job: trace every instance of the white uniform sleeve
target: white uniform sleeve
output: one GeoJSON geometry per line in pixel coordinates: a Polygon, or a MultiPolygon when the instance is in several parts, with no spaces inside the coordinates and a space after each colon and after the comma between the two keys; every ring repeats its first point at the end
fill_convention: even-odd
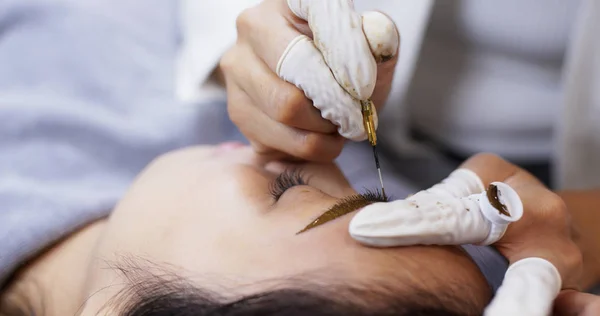
{"type": "Polygon", "coordinates": [[[194,0],[182,0],[180,4],[179,17],[182,36],[182,43],[176,61],[175,90],[177,99],[187,102],[205,101],[224,97],[224,90],[208,78],[217,65],[224,52],[235,42],[236,36],[235,20],[241,11],[260,2],[260,0],[236,0],[216,1],[194,0]]]}

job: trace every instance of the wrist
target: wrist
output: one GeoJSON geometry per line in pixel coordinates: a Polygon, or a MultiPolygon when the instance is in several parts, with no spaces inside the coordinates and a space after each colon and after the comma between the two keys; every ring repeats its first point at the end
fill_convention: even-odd
{"type": "Polygon", "coordinates": [[[583,288],[588,288],[600,283],[600,230],[597,228],[600,227],[600,190],[574,190],[572,191],[560,191],[556,193],[564,200],[571,217],[572,237],[582,253],[584,263],[583,274],[581,279],[583,288]]]}

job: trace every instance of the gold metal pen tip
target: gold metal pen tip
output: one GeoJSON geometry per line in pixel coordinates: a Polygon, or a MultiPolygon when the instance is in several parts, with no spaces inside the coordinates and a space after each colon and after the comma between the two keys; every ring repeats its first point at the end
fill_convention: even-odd
{"type": "Polygon", "coordinates": [[[375,131],[373,103],[370,99],[360,101],[361,105],[361,111],[363,118],[363,124],[370,143],[373,149],[373,153],[382,191],[382,195],[386,201],[387,199],[383,183],[380,165],[379,163],[378,154],[376,149],[377,141],[376,131],[375,131]]]}
{"type": "Polygon", "coordinates": [[[373,103],[370,99],[365,101],[361,101],[361,111],[363,118],[363,123],[369,142],[372,146],[376,146],[377,140],[374,121],[373,108],[373,103]]]}
{"type": "Polygon", "coordinates": [[[373,117],[373,101],[369,100],[360,101],[360,111],[363,117],[363,124],[365,128],[369,142],[373,148],[373,156],[375,159],[375,167],[377,167],[377,172],[379,175],[379,182],[381,185],[381,193],[386,201],[387,197],[385,194],[385,189],[383,186],[383,178],[381,175],[381,168],[379,165],[379,156],[377,153],[377,135],[375,132],[375,121],[373,117]]]}

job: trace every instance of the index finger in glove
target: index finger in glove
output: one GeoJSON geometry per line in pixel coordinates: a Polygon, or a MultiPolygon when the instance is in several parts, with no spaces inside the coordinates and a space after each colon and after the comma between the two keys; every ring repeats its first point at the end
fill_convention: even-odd
{"type": "MultiPolygon", "coordinates": [[[[351,4],[342,0],[310,2],[289,1],[290,9],[298,15],[307,19],[312,33],[296,37],[287,47],[277,62],[276,72],[279,77],[299,87],[313,102],[313,106],[320,110],[322,117],[338,126],[338,133],[349,140],[360,141],[367,138],[364,128],[358,100],[366,100],[376,91],[376,102],[381,103],[386,99],[380,97],[391,88],[391,81],[389,67],[393,67],[396,62],[384,63],[397,55],[399,44],[399,36],[393,21],[380,12],[366,12],[357,18],[351,4]],[[358,28],[344,28],[345,22],[357,20],[356,23],[363,26],[358,28]],[[382,77],[378,77],[376,61],[383,70],[382,77]],[[378,79],[383,81],[374,91],[378,79]],[[302,8],[296,8],[300,3],[307,6],[302,8]],[[308,35],[312,35],[313,40],[308,35]]],[[[375,128],[379,127],[377,113],[374,111],[375,128]]],[[[297,29],[301,29],[295,22],[291,21],[297,29]]],[[[376,108],[383,105],[375,104],[376,108]]]]}
{"type": "Polygon", "coordinates": [[[315,44],[331,69],[338,83],[353,97],[360,100],[364,100],[370,97],[375,87],[377,67],[376,62],[372,55],[369,44],[363,32],[362,19],[361,15],[355,11],[352,0],[288,0],[288,6],[293,13],[300,18],[307,21],[312,32],[315,44]]]}
{"type": "MultiPolygon", "coordinates": [[[[484,185],[492,184],[497,187],[495,208],[488,207],[494,196],[489,196],[491,185],[485,193],[458,197],[468,194],[469,190],[450,190],[443,185],[419,192],[406,200],[372,204],[357,213],[350,226],[350,231],[354,238],[367,244],[378,246],[429,244],[452,245],[470,243],[487,245],[494,244],[511,263],[502,286],[486,311],[486,315],[547,315],[554,299],[560,289],[574,285],[581,258],[576,246],[569,238],[564,203],[529,173],[493,155],[476,155],[463,164],[459,170],[468,170],[479,175],[484,185]],[[520,221],[512,225],[504,236],[508,223],[520,220],[524,210],[527,215],[520,221]]],[[[459,186],[461,181],[454,181],[453,186],[459,186]]]]}
{"type": "Polygon", "coordinates": [[[446,181],[448,188],[443,185],[419,192],[406,200],[373,204],[358,212],[351,222],[350,231],[354,238],[365,243],[380,246],[427,244],[451,245],[473,243],[488,245],[493,243],[511,264],[505,276],[504,281],[492,302],[486,310],[485,316],[506,315],[548,315],[553,301],[560,289],[576,286],[578,267],[581,267],[581,254],[570,238],[565,204],[555,194],[546,188],[531,174],[493,155],[484,154],[475,156],[464,163],[459,170],[469,170],[477,175],[488,188],[485,193],[458,197],[469,194],[469,190],[449,190],[460,185],[460,181],[446,181]],[[490,194],[492,185],[496,186],[495,196],[490,194]],[[508,223],[520,220],[508,227],[508,223]],[[487,204],[496,204],[492,209],[487,204]]]}
{"type": "Polygon", "coordinates": [[[375,203],[365,207],[356,214],[350,223],[349,231],[353,238],[362,243],[373,246],[384,247],[423,244],[451,245],[464,244],[494,245],[513,263],[526,257],[539,257],[544,258],[555,264],[561,274],[570,279],[572,269],[580,259],[577,255],[576,247],[569,237],[568,220],[566,208],[558,196],[544,187],[537,179],[527,172],[494,155],[480,154],[471,158],[463,164],[459,170],[467,170],[482,180],[479,187],[487,187],[487,191],[474,193],[478,186],[476,180],[461,180],[446,181],[446,185],[438,185],[418,193],[406,199],[385,203],[375,203]]]}
{"type": "MultiPolygon", "coordinates": [[[[540,182],[528,173],[496,156],[488,154],[480,154],[471,158],[449,177],[439,184],[405,199],[386,203],[375,203],[364,208],[355,215],[350,224],[349,231],[355,239],[365,244],[383,247],[421,244],[471,244],[490,245],[502,238],[509,224],[519,220],[523,214],[523,203],[516,190],[522,187],[532,186],[544,189],[540,182]]],[[[540,202],[534,199],[528,204],[535,205],[540,202]]]]}
{"type": "MultiPolygon", "coordinates": [[[[365,12],[362,16],[354,12],[351,1],[290,1],[287,20],[290,27],[283,30],[273,29],[270,23],[262,23],[265,27],[259,31],[251,31],[241,27],[240,31],[248,33],[254,50],[279,77],[301,89],[312,102],[314,107],[320,111],[321,117],[336,125],[338,133],[345,138],[356,141],[361,141],[367,138],[363,124],[359,100],[370,98],[377,81],[377,61],[383,62],[397,55],[399,44],[399,36],[393,21],[380,12],[365,12]],[[298,22],[298,17],[308,19],[309,31],[298,22]],[[349,23],[359,26],[348,27],[349,23]],[[274,45],[266,45],[265,41],[274,45]]],[[[379,86],[380,92],[390,88],[389,83],[379,86]]],[[[374,113],[375,129],[378,125],[377,113],[374,113]]],[[[273,6],[281,6],[283,1],[273,2],[273,6]]],[[[382,63],[383,68],[389,63],[382,63]]],[[[378,102],[384,101],[379,97],[378,102]]]]}
{"type": "MultiPolygon", "coordinates": [[[[252,107],[265,113],[270,119],[288,126],[311,132],[327,134],[335,132],[337,128],[331,121],[326,120],[308,98],[303,91],[289,82],[283,80],[274,73],[278,60],[290,42],[295,38],[301,35],[294,27],[290,25],[284,15],[291,14],[285,3],[270,1],[243,11],[237,18],[238,43],[223,56],[219,67],[226,72],[228,81],[233,81],[251,98],[252,107]]],[[[335,79],[330,81],[335,85],[335,79]]]]}
{"type": "MultiPolygon", "coordinates": [[[[523,213],[523,206],[517,192],[507,184],[501,182],[515,173],[515,169],[499,168],[505,172],[485,191],[485,187],[490,184],[490,177],[486,177],[486,182],[482,182],[477,168],[469,169],[470,164],[466,164],[439,184],[405,199],[386,203],[375,203],[365,207],[356,214],[350,222],[349,231],[353,238],[364,244],[381,247],[387,247],[419,244],[424,245],[436,244],[441,245],[474,244],[489,245],[499,240],[503,235],[509,223],[518,221],[523,213]],[[497,208],[499,204],[506,206],[506,210],[497,208]]],[[[485,159],[485,155],[479,155],[474,161],[485,159]]]]}
{"type": "MultiPolygon", "coordinates": [[[[278,78],[294,85],[298,89],[302,91],[307,100],[298,106],[291,104],[278,104],[274,106],[270,106],[269,102],[258,102],[258,106],[262,108],[268,115],[285,124],[305,129],[304,123],[300,119],[311,115],[299,115],[302,111],[318,109],[321,118],[336,125],[337,132],[345,138],[356,141],[361,141],[367,138],[363,124],[359,101],[346,92],[338,82],[326,62],[321,52],[310,37],[302,33],[295,24],[289,21],[293,14],[283,1],[269,1],[267,8],[257,7],[246,10],[238,19],[238,31],[242,40],[246,40],[254,52],[262,61],[268,69],[276,74],[278,78]],[[309,106],[311,100],[313,108],[309,106]]],[[[247,83],[258,87],[248,90],[261,92],[273,85],[265,85],[264,81],[259,79],[247,83]]],[[[282,94],[279,90],[274,90],[274,94],[282,94]]],[[[378,120],[375,114],[375,123],[377,128],[378,120]]]]}

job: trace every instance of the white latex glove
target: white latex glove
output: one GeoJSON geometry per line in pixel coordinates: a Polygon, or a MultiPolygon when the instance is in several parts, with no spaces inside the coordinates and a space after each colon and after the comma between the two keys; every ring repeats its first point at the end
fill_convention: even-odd
{"type": "MultiPolygon", "coordinates": [[[[384,14],[377,12],[367,12],[362,15],[354,11],[353,0],[288,0],[289,9],[299,18],[307,21],[313,34],[313,41],[306,35],[299,35],[290,43],[279,61],[276,70],[278,76],[300,88],[321,112],[322,117],[338,126],[338,133],[344,137],[356,141],[366,140],[367,136],[363,126],[359,100],[365,100],[371,97],[375,88],[377,79],[377,62],[388,60],[397,54],[399,43],[399,35],[394,23],[384,14]]],[[[377,128],[377,115],[375,115],[375,123],[377,128]]]]}
{"type": "Polygon", "coordinates": [[[378,247],[387,247],[411,245],[458,245],[465,244],[494,245],[511,263],[501,287],[485,312],[485,316],[506,315],[550,315],[552,303],[562,289],[573,285],[573,275],[577,274],[580,255],[577,247],[569,237],[564,205],[557,201],[554,195],[529,174],[494,156],[483,155],[474,157],[465,163],[466,168],[459,169],[439,184],[405,199],[386,203],[376,203],[368,206],[356,213],[349,226],[350,235],[356,240],[366,245],[378,247]],[[490,205],[482,183],[491,183],[497,186],[499,199],[506,206],[510,216],[506,216],[490,205]],[[512,234],[504,236],[509,224],[522,220],[524,206],[530,212],[525,214],[523,225],[512,230],[512,234]],[[487,177],[485,182],[471,168],[487,177]],[[493,182],[489,180],[499,180],[504,182],[493,182]],[[499,171],[488,171],[485,168],[499,171]]]}
{"type": "Polygon", "coordinates": [[[398,200],[387,203],[377,203],[366,207],[355,215],[350,224],[349,231],[353,238],[369,246],[382,247],[413,245],[420,244],[424,245],[437,244],[470,244],[489,245],[499,240],[504,234],[509,223],[519,220],[523,212],[523,207],[519,198],[515,191],[504,183],[494,182],[501,194],[501,199],[507,206],[511,216],[506,216],[497,211],[490,203],[482,186],[481,181],[477,175],[468,169],[460,169],[455,171],[445,180],[429,189],[417,193],[404,200],[398,200]]]}
{"type": "Polygon", "coordinates": [[[248,140],[256,153],[268,160],[305,160],[319,162],[331,162],[339,156],[347,140],[361,141],[367,138],[362,121],[359,99],[371,99],[375,105],[374,122],[377,128],[377,111],[383,107],[391,89],[394,73],[398,59],[399,35],[394,23],[384,14],[376,12],[367,12],[361,15],[354,11],[351,0],[289,0],[263,0],[257,5],[243,11],[236,20],[237,40],[223,55],[214,76],[223,81],[227,90],[227,108],[230,119],[248,140]]]}

